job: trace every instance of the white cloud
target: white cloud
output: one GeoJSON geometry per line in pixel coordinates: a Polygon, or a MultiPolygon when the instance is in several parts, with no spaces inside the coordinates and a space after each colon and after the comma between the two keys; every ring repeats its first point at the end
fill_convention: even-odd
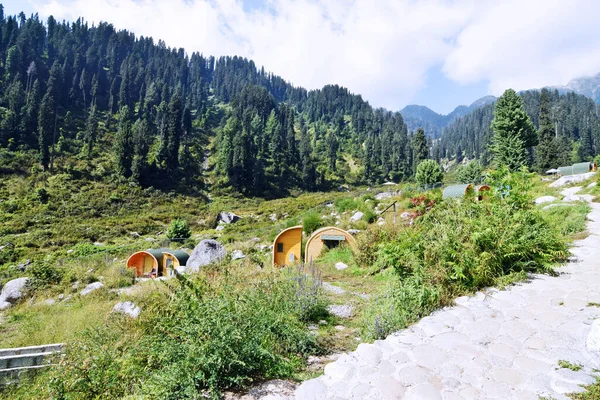
{"type": "Polygon", "coordinates": [[[491,93],[500,94],[509,87],[519,90],[567,83],[570,79],[600,73],[600,2],[593,0],[507,0],[500,2],[490,0],[479,4],[473,18],[458,36],[454,47],[446,59],[444,70],[448,77],[465,84],[489,80],[491,93]]]}
{"type": "Polygon", "coordinates": [[[137,34],[165,40],[167,45],[214,55],[241,55],[254,59],[256,63],[294,83],[312,89],[331,83],[341,84],[362,95],[376,105],[396,109],[408,102],[425,81],[427,69],[442,62],[451,49],[447,40],[455,35],[469,17],[462,1],[434,0],[421,1],[367,0],[269,0],[268,8],[245,12],[241,1],[229,0],[210,1],[206,0],[33,0],[42,16],[54,15],[58,19],[72,20],[80,16],[91,22],[109,21],[119,28],[131,30],[137,34]]]}
{"type": "Polygon", "coordinates": [[[30,0],[42,16],[54,15],[58,19],[73,20],[82,15],[89,22],[109,21],[119,29],[127,29],[141,35],[162,39],[170,46],[211,55],[243,55],[297,85],[312,89],[331,83],[340,84],[362,95],[374,105],[396,110],[408,103],[425,84],[428,70],[442,65],[445,76],[462,84],[489,82],[491,92],[498,94],[508,87],[520,89],[565,83],[571,78],[600,72],[600,25],[596,21],[600,15],[600,2],[593,0],[507,0],[503,1],[485,0],[265,0],[266,7],[246,12],[240,0],[30,0]]]}

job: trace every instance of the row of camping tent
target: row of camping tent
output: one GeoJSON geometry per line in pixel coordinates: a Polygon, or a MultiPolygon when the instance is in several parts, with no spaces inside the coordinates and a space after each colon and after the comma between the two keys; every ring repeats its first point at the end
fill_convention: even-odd
{"type": "MultiPolygon", "coordinates": [[[[592,162],[584,162],[582,163],[577,163],[570,166],[559,167],[559,168],[555,170],[550,170],[554,173],[558,173],[563,176],[583,174],[590,172],[597,172],[597,165],[592,162]]],[[[552,173],[549,170],[548,173],[552,173]]]]}

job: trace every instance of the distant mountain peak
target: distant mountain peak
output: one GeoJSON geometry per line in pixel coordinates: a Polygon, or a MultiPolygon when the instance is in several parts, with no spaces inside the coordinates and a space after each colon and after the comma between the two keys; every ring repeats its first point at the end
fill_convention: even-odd
{"type": "Polygon", "coordinates": [[[408,105],[400,111],[407,125],[409,131],[413,131],[419,128],[423,128],[428,136],[435,138],[439,138],[444,127],[451,123],[457,118],[464,116],[476,109],[496,101],[497,97],[491,96],[485,96],[473,102],[470,106],[462,105],[457,106],[453,111],[446,115],[439,114],[427,107],[422,105],[408,105]]]}

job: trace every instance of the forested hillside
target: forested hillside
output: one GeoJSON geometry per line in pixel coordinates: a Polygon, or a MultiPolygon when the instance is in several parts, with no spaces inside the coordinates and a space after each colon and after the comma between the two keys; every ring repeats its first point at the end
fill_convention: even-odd
{"type": "MultiPolygon", "coordinates": [[[[553,141],[555,146],[553,163],[554,167],[569,165],[574,162],[591,160],[600,150],[600,119],[598,105],[591,99],[571,92],[561,95],[557,90],[551,91],[545,89],[541,91],[527,91],[519,94],[524,102],[526,111],[536,128],[540,128],[540,102],[541,92],[548,100],[547,113],[553,132],[553,141]]],[[[488,149],[492,132],[490,126],[494,116],[494,104],[490,104],[475,110],[470,114],[458,119],[446,128],[440,140],[436,145],[433,152],[436,158],[455,158],[461,161],[464,156],[470,159],[479,158],[486,164],[490,161],[491,155],[488,149]]]]}
{"type": "Polygon", "coordinates": [[[311,91],[295,87],[246,59],[238,57],[214,57],[167,48],[163,42],[117,30],[108,22],[91,27],[81,19],[74,23],[57,22],[52,16],[45,23],[36,16],[5,16],[2,12],[0,19],[0,145],[5,172],[19,172],[20,162],[7,162],[18,157],[36,157],[40,170],[53,174],[65,171],[75,176],[93,179],[111,180],[117,177],[143,186],[190,191],[201,189],[210,181],[212,190],[233,190],[251,194],[283,194],[291,188],[324,189],[337,184],[407,179],[413,174],[416,163],[424,157],[422,137],[413,140],[400,114],[373,108],[360,97],[337,85],[311,91]]]}

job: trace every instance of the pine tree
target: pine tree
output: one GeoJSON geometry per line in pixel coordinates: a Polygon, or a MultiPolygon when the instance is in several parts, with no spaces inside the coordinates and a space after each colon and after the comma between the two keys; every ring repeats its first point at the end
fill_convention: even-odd
{"type": "Polygon", "coordinates": [[[146,160],[149,147],[150,125],[146,117],[142,119],[138,119],[133,126],[133,156],[131,168],[132,175],[132,179],[139,183],[144,179],[144,172],[146,165],[146,160]]]}
{"type": "Polygon", "coordinates": [[[173,96],[169,104],[169,107],[167,120],[167,131],[168,139],[166,147],[166,156],[165,163],[168,171],[173,172],[177,170],[178,166],[180,141],[182,133],[182,107],[181,98],[178,90],[173,96]]]}
{"type": "Polygon", "coordinates": [[[334,132],[330,131],[328,135],[326,140],[327,150],[327,156],[329,164],[329,168],[332,172],[336,172],[336,167],[337,157],[339,146],[339,142],[334,132]]]}
{"type": "Polygon", "coordinates": [[[494,112],[494,118],[491,125],[491,129],[493,133],[491,149],[496,164],[500,166],[505,165],[511,170],[516,170],[527,164],[527,158],[528,154],[527,149],[537,144],[537,136],[530,118],[524,110],[524,106],[523,99],[517,95],[514,90],[509,89],[497,100],[494,112]]]}
{"type": "Polygon", "coordinates": [[[415,133],[412,138],[413,162],[413,170],[416,171],[416,167],[424,160],[429,159],[429,149],[427,145],[427,141],[424,130],[420,127],[415,133]]]}
{"type": "Polygon", "coordinates": [[[536,148],[536,162],[538,172],[543,173],[548,169],[557,167],[560,165],[555,165],[558,150],[555,140],[555,134],[554,125],[551,118],[549,104],[549,93],[547,89],[542,89],[540,96],[539,127],[538,132],[539,142],[536,148]]]}
{"type": "Polygon", "coordinates": [[[38,139],[40,154],[40,162],[44,170],[48,169],[50,160],[50,146],[52,145],[55,127],[56,111],[56,106],[53,92],[53,88],[49,87],[41,102],[38,117],[38,139]]]}
{"type": "Polygon", "coordinates": [[[314,190],[316,185],[316,170],[312,158],[312,147],[310,139],[305,126],[301,124],[299,149],[301,162],[301,178],[303,187],[308,190],[314,190]]]}
{"type": "Polygon", "coordinates": [[[124,106],[119,110],[120,118],[118,131],[117,133],[113,150],[117,172],[120,176],[127,177],[131,176],[131,170],[133,154],[133,148],[132,127],[130,119],[130,111],[128,107],[124,106]]]}
{"type": "Polygon", "coordinates": [[[91,157],[92,151],[97,138],[98,125],[97,116],[96,106],[92,106],[87,118],[84,139],[86,155],[89,159],[91,157]]]}

